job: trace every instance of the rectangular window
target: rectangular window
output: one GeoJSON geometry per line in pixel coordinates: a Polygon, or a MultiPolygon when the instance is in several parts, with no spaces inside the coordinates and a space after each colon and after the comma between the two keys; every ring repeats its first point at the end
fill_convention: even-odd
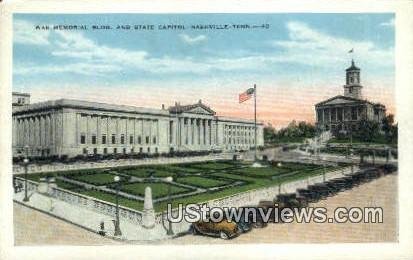
{"type": "Polygon", "coordinates": [[[80,137],[80,142],[81,144],[85,144],[86,142],[86,137],[83,133],[80,137]]]}
{"type": "Polygon", "coordinates": [[[134,148],[131,148],[131,153],[134,153],[134,148]]]}
{"type": "Polygon", "coordinates": [[[123,148],[123,154],[126,154],[126,148],[123,148]]]}
{"type": "Polygon", "coordinates": [[[106,135],[102,135],[102,144],[106,144],[106,135]]]}
{"type": "Polygon", "coordinates": [[[107,154],[107,148],[104,148],[103,150],[103,154],[107,154]]]}
{"type": "Polygon", "coordinates": [[[138,144],[141,144],[142,140],[141,141],[141,136],[138,136],[138,144]]]}
{"type": "Polygon", "coordinates": [[[116,154],[117,152],[117,148],[114,148],[113,153],[116,154]]]}
{"type": "Polygon", "coordinates": [[[132,135],[130,137],[130,144],[133,144],[133,140],[134,142],[133,138],[134,139],[132,135]]]}
{"type": "Polygon", "coordinates": [[[149,139],[150,140],[149,136],[146,136],[146,140],[145,138],[146,144],[149,144],[150,143],[149,139]]]}
{"type": "Polygon", "coordinates": [[[150,147],[149,148],[148,146],[147,151],[149,154],[151,150],[150,151],[150,147]]]}
{"type": "Polygon", "coordinates": [[[153,137],[153,144],[156,144],[156,137],[153,137]]]}
{"type": "Polygon", "coordinates": [[[122,133],[121,138],[121,144],[124,144],[125,142],[125,137],[122,133]]]}
{"type": "Polygon", "coordinates": [[[96,155],[97,153],[97,148],[94,148],[93,150],[93,154],[96,155]]]}
{"type": "Polygon", "coordinates": [[[114,134],[112,134],[112,144],[116,144],[116,135],[114,134]]]}
{"type": "Polygon", "coordinates": [[[139,149],[139,153],[143,153],[143,148],[141,146],[139,149]]]}
{"type": "Polygon", "coordinates": [[[155,147],[155,153],[158,153],[158,149],[159,148],[155,147]]]}
{"type": "Polygon", "coordinates": [[[96,144],[96,135],[92,135],[92,140],[91,138],[92,144],[96,144]]]}
{"type": "Polygon", "coordinates": [[[83,148],[83,154],[86,155],[87,155],[88,152],[86,148],[83,148]]]}

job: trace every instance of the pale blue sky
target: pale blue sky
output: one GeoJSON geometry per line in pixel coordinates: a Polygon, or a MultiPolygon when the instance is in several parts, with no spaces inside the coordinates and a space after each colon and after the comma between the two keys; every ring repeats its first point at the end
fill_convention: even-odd
{"type": "MultiPolygon", "coordinates": [[[[14,14],[14,47],[13,86],[14,90],[41,94],[33,99],[38,100],[58,97],[53,91],[61,90],[59,95],[73,97],[73,88],[78,96],[87,96],[91,88],[102,88],[109,89],[108,95],[112,95],[117,89],[140,90],[140,86],[153,86],[158,91],[175,91],[179,88],[183,92],[198,90],[200,97],[211,95],[205,91],[205,86],[215,85],[214,92],[224,86],[242,89],[255,82],[274,88],[290,85],[294,88],[310,89],[316,86],[325,87],[343,84],[344,69],[349,65],[351,57],[347,50],[354,48],[353,56],[358,66],[362,68],[362,79],[371,85],[371,89],[394,88],[394,14],[144,14],[83,14],[79,15],[33,14],[14,14]],[[197,24],[247,24],[254,25],[269,24],[269,29],[239,30],[192,30],[189,26],[197,24]],[[155,24],[155,31],[117,30],[91,30],[92,25],[109,25],[114,28],[123,25],[155,24]],[[89,31],[50,31],[35,30],[35,25],[53,25],[58,24],[88,25],[89,31]],[[178,24],[185,25],[186,30],[157,30],[158,25],[178,24]]],[[[238,93],[238,89],[230,93],[238,93]]],[[[165,97],[166,102],[172,101],[165,97]]]]}

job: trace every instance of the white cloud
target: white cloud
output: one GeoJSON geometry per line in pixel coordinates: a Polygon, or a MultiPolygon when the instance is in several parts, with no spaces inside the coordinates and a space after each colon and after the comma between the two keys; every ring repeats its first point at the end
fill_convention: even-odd
{"type": "Polygon", "coordinates": [[[393,64],[394,52],[392,48],[384,49],[378,47],[370,41],[358,41],[334,36],[315,30],[304,23],[291,21],[287,23],[287,28],[289,32],[289,40],[279,41],[272,41],[273,47],[281,47],[285,52],[278,58],[287,62],[291,62],[308,65],[327,68],[334,65],[348,61],[350,57],[347,50],[354,49],[354,56],[359,61],[370,66],[387,66],[393,64]]]}
{"type": "Polygon", "coordinates": [[[28,21],[16,19],[13,25],[14,27],[13,34],[14,32],[13,38],[14,42],[19,44],[34,45],[47,45],[50,43],[49,42],[48,38],[50,33],[48,30],[35,30],[35,25],[32,23],[28,21]]]}
{"type": "Polygon", "coordinates": [[[119,67],[107,64],[87,63],[70,63],[72,64],[60,65],[46,65],[40,66],[32,64],[27,64],[23,65],[19,64],[16,67],[13,72],[17,75],[34,75],[38,74],[59,73],[68,73],[66,72],[74,73],[82,75],[99,75],[103,76],[107,73],[121,70],[119,67]]]}
{"type": "MultiPolygon", "coordinates": [[[[107,75],[111,72],[121,72],[126,69],[149,72],[157,74],[170,73],[187,73],[206,74],[212,71],[222,71],[226,72],[254,70],[267,71],[286,62],[327,69],[337,65],[335,64],[348,62],[349,56],[347,51],[353,48],[358,61],[362,60],[364,65],[387,67],[393,63],[393,49],[381,49],[371,42],[351,40],[333,36],[310,27],[306,24],[298,22],[290,22],[286,23],[289,34],[289,39],[280,41],[281,40],[271,42],[272,46],[278,48],[277,53],[269,55],[247,52],[242,55],[229,56],[229,55],[212,54],[202,60],[198,60],[191,57],[181,58],[176,58],[168,56],[154,57],[142,50],[130,50],[103,45],[85,36],[82,32],[60,31],[44,34],[29,33],[32,25],[26,21],[16,20],[17,24],[21,24],[21,28],[28,29],[26,33],[19,32],[16,41],[24,41],[28,44],[48,44],[48,50],[52,56],[64,58],[67,63],[61,66],[52,65],[24,64],[17,64],[14,73],[19,74],[64,73],[68,72],[86,75],[107,75]]],[[[180,34],[181,39],[189,44],[198,43],[207,39],[203,34],[192,38],[185,34],[180,34]]]]}
{"type": "Polygon", "coordinates": [[[204,35],[200,35],[193,37],[190,36],[186,34],[180,34],[179,36],[183,42],[191,45],[199,43],[207,40],[207,37],[204,35]]]}
{"type": "Polygon", "coordinates": [[[380,25],[380,26],[389,27],[394,27],[395,25],[395,19],[394,18],[390,19],[390,20],[386,22],[382,22],[380,25]]]}

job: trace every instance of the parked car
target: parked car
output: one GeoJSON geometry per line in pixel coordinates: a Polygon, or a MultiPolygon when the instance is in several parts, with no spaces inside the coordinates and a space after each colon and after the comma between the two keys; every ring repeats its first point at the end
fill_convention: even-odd
{"type": "Polygon", "coordinates": [[[306,199],[307,203],[314,203],[321,199],[321,195],[317,192],[309,189],[297,189],[297,191],[300,197],[302,197],[306,199]]]}
{"type": "Polygon", "coordinates": [[[301,203],[303,200],[301,197],[300,200],[299,200],[296,193],[288,193],[284,194],[278,194],[276,198],[276,202],[278,203],[280,209],[285,208],[299,208],[303,207],[302,203],[301,203]]]}
{"type": "MultiPolygon", "coordinates": [[[[268,222],[274,222],[275,220],[275,215],[276,209],[280,212],[278,205],[276,207],[276,202],[275,202],[271,200],[261,200],[260,202],[259,200],[258,208],[262,208],[266,215],[271,208],[271,213],[270,213],[268,222]]],[[[277,216],[277,219],[279,219],[279,216],[277,216]]]]}
{"type": "Polygon", "coordinates": [[[215,222],[207,220],[201,220],[197,222],[192,224],[190,228],[190,232],[195,235],[198,234],[206,235],[215,237],[219,237],[223,239],[229,239],[233,238],[237,236],[242,232],[237,223],[226,220],[228,219],[223,219],[223,220],[219,222],[215,222]]]}
{"type": "MultiPolygon", "coordinates": [[[[248,206],[244,206],[246,207],[241,207],[238,209],[244,208],[243,213],[241,216],[241,221],[249,223],[250,227],[253,228],[263,228],[267,226],[268,225],[267,221],[271,220],[269,218],[266,222],[262,217],[263,217],[260,212],[258,207],[248,206]],[[249,212],[246,212],[246,209],[251,209],[253,208],[256,212],[256,218],[254,222],[253,216],[252,214],[248,214],[247,219],[247,221],[245,221],[245,214],[249,212]]],[[[266,214],[267,212],[264,208],[261,210],[263,214],[266,214]]],[[[245,224],[240,224],[243,225],[245,224]]]]}

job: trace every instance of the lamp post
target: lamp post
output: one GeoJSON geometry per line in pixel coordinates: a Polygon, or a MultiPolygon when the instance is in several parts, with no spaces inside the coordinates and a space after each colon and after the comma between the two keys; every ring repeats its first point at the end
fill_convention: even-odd
{"type": "Polygon", "coordinates": [[[323,171],[323,182],[327,181],[326,180],[326,170],[325,163],[326,157],[324,156],[322,156],[323,171]]]}
{"type": "Polygon", "coordinates": [[[117,174],[114,178],[114,180],[116,183],[116,214],[115,227],[114,236],[121,236],[122,234],[120,227],[119,216],[119,189],[120,183],[119,185],[120,178],[117,174]]]}
{"type": "MultiPolygon", "coordinates": [[[[168,183],[168,203],[171,204],[171,184],[173,180],[174,179],[170,176],[171,177],[167,177],[163,180],[168,183]]],[[[167,235],[171,235],[170,236],[174,235],[174,233],[172,227],[172,222],[170,221],[168,221],[168,226],[167,235]]],[[[172,212],[171,213],[172,215],[172,212]]]]}
{"type": "Polygon", "coordinates": [[[28,202],[29,201],[28,192],[28,181],[27,183],[28,175],[28,162],[29,164],[28,154],[29,146],[26,145],[25,148],[25,157],[23,161],[24,165],[25,175],[25,195],[23,199],[24,202],[28,202]]]}

